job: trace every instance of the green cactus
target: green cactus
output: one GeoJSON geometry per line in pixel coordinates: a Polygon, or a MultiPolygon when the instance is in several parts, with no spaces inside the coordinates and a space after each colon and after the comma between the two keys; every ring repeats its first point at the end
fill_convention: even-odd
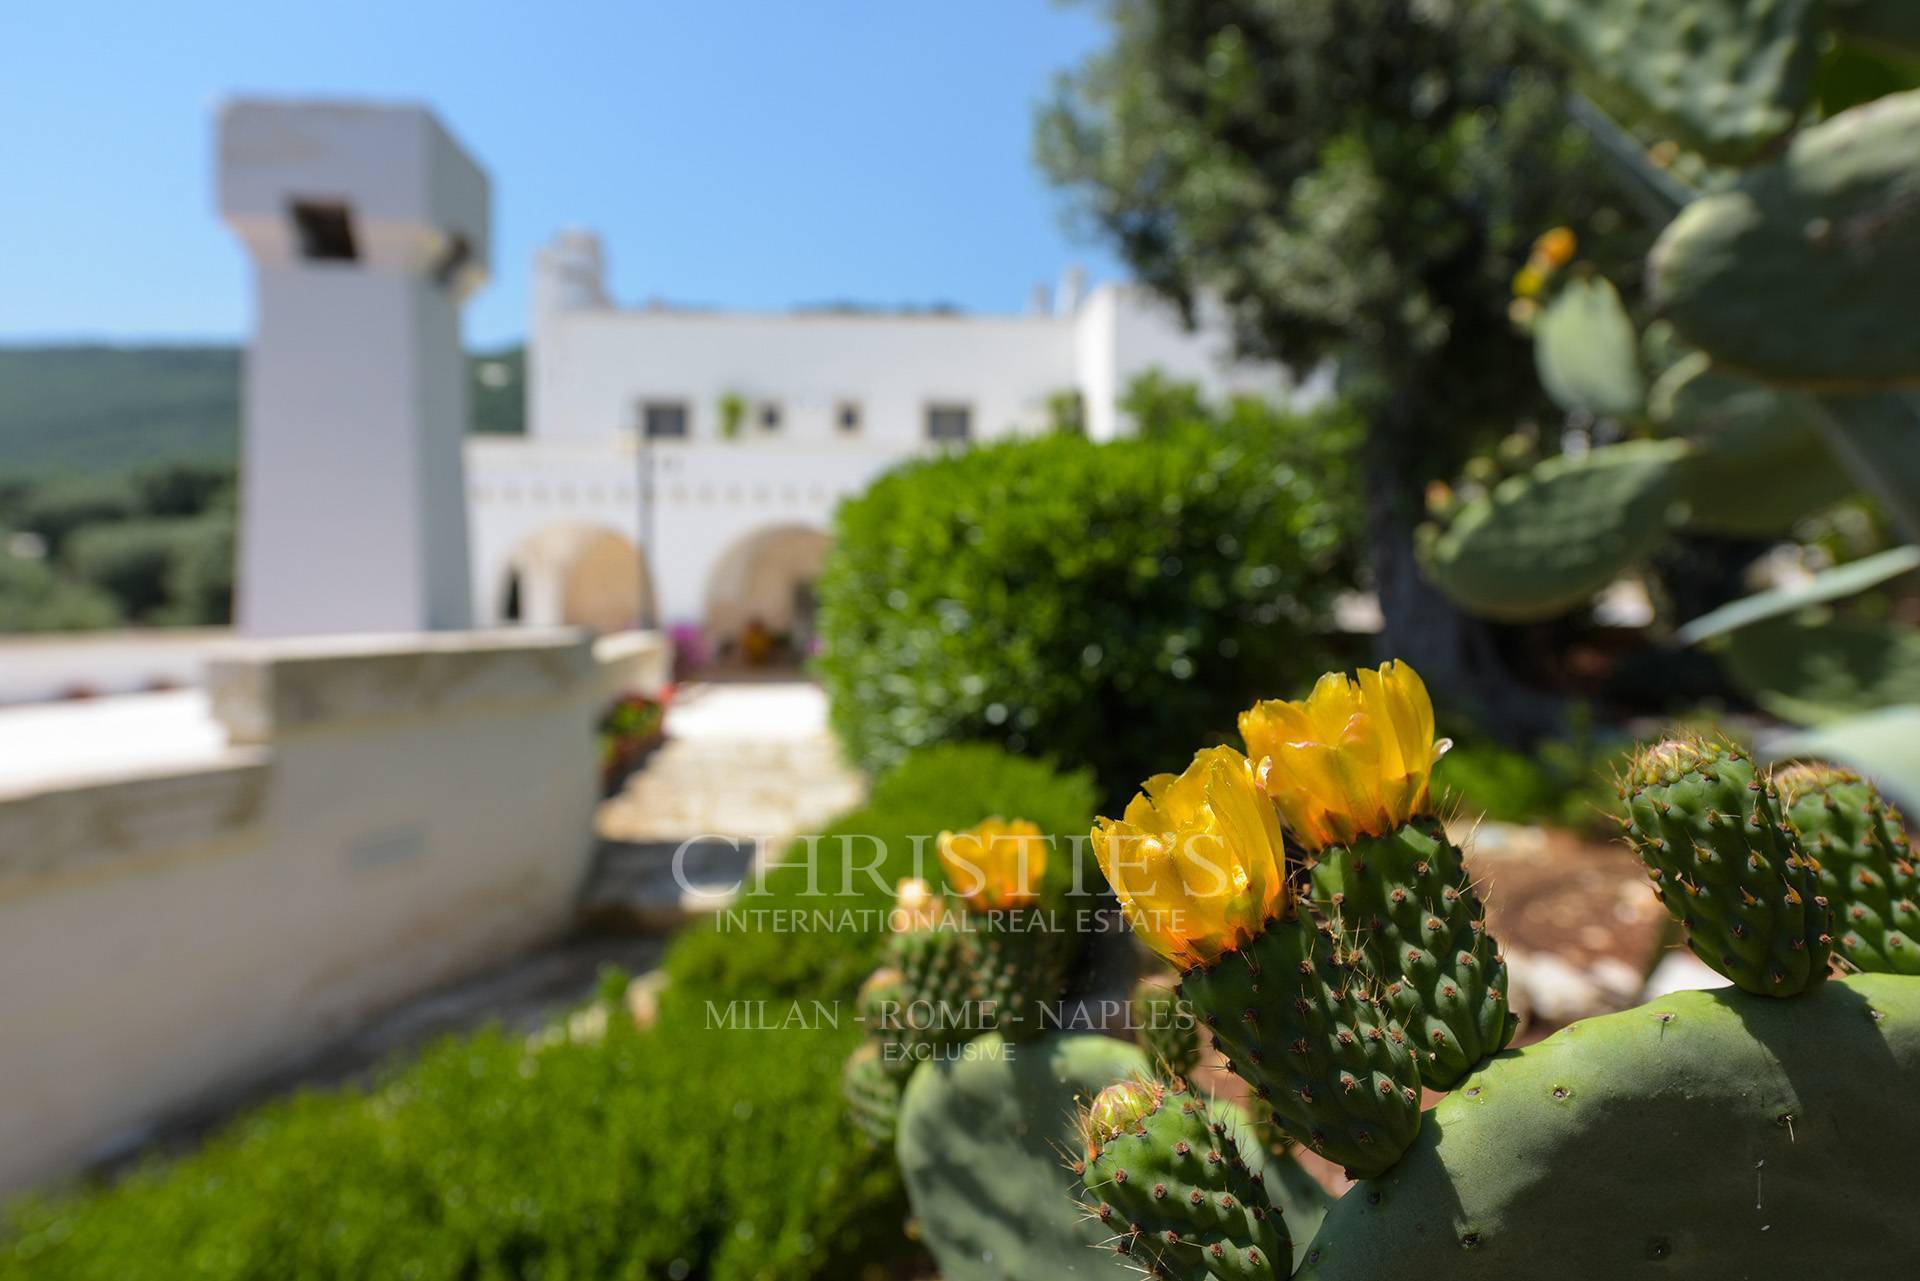
{"type": "Polygon", "coordinates": [[[1151,974],[1136,985],[1130,1001],[1130,1010],[1137,1043],[1163,1079],[1188,1079],[1200,1062],[1202,1050],[1198,1022],[1192,1010],[1182,1001],[1171,979],[1151,974]]]}
{"type": "Polygon", "coordinates": [[[1627,834],[1654,884],[1656,895],[1684,928],[1688,945],[1702,960],[1743,989],[1760,995],[1791,996],[1825,980],[1830,950],[1828,905],[1821,895],[1818,868],[1804,856],[1793,830],[1784,822],[1773,785],[1746,754],[1728,744],[1686,738],[1664,742],[1640,752],[1621,791],[1628,807],[1627,834]]]}
{"type": "Polygon", "coordinates": [[[1443,1098],[1407,1156],[1383,1177],[1356,1185],[1337,1203],[1308,1247],[1294,1281],[1374,1281],[1387,1277],[1470,1277],[1478,1281],[1614,1281],[1638,1277],[1903,1276],[1913,1269],[1911,1153],[1920,1148],[1920,1110],[1905,1104],[1920,1094],[1920,980],[1867,974],[1832,982],[1788,1002],[1728,991],[1676,993],[1637,1009],[1579,1022],[1540,1043],[1491,1062],[1466,1089],[1443,1098]]]}
{"type": "Polygon", "coordinates": [[[1649,398],[1649,414],[1695,447],[1679,476],[1678,495],[1685,505],[1688,528],[1733,537],[1762,537],[1790,530],[1795,523],[1842,500],[1855,491],[1854,482],[1822,438],[1795,397],[1716,368],[1704,353],[1695,353],[1676,364],[1655,386],[1649,398]]]}
{"type": "Polygon", "coordinates": [[[1133,1274],[1123,1259],[1097,1249],[1110,1233],[1085,1217],[1075,1198],[1078,1180],[1062,1161],[1082,1149],[1077,1111],[1109,1085],[1144,1076],[1149,1066],[1136,1047],[1106,1037],[1088,1034],[1044,1037],[1013,1047],[992,1034],[915,1071],[902,1100],[895,1148],[920,1231],[945,1281],[996,1281],[1063,1276],[1124,1278],[1133,1274]]]}
{"type": "Polygon", "coordinates": [[[842,1068],[842,1090],[850,1118],[859,1129],[878,1145],[890,1145],[894,1140],[903,1086],[901,1078],[884,1058],[882,1044],[869,1039],[857,1048],[842,1068]]]}
{"type": "MultiPolygon", "coordinates": [[[[1242,1143],[1250,1137],[1232,1111],[1212,1108],[1184,1085],[1141,1080],[1109,1086],[1081,1117],[1086,1158],[1075,1162],[1085,1194],[1083,1209],[1109,1233],[1112,1246],[1148,1276],[1223,1281],[1269,1281],[1292,1263],[1293,1252],[1282,1209],[1269,1197],[1263,1171],[1242,1155],[1242,1143]]],[[[1247,1142],[1248,1150],[1258,1156],[1257,1143],[1247,1142]]]]}
{"type": "Polygon", "coordinates": [[[983,1032],[985,1017],[976,1000],[977,984],[974,972],[974,955],[968,934],[960,929],[939,926],[898,931],[889,938],[886,953],[889,971],[898,978],[894,993],[898,998],[891,1010],[880,1011],[876,1032],[895,1046],[894,1056],[910,1064],[927,1058],[941,1046],[959,1044],[983,1032]]]}
{"type": "Polygon", "coordinates": [[[1771,383],[1823,390],[1862,390],[1911,384],[1920,370],[1920,328],[1903,321],[1920,291],[1920,162],[1911,141],[1920,128],[1920,91],[1890,95],[1801,131],[1780,159],[1747,172],[1733,189],[1692,202],[1664,231],[1650,258],[1650,287],[1655,304],[1683,336],[1724,367],[1771,383]],[[1792,317],[1817,317],[1817,323],[1792,323],[1792,317]]]}
{"type": "Polygon", "coordinates": [[[1423,817],[1387,835],[1324,850],[1313,872],[1314,893],[1343,930],[1345,946],[1360,952],[1368,969],[1384,983],[1383,999],[1409,1035],[1423,1084],[1435,1090],[1453,1089],[1486,1058],[1507,1046],[1518,1022],[1508,1009],[1509,975],[1496,941],[1486,932],[1483,904],[1468,879],[1460,851],[1451,844],[1439,819],[1423,817]]]}
{"type": "Polygon", "coordinates": [[[1560,456],[1544,461],[1527,474],[1501,482],[1491,493],[1464,505],[1447,526],[1424,546],[1423,564],[1428,577],[1453,600],[1480,615],[1502,621],[1523,622],[1555,617],[1579,606],[1658,545],[1667,535],[1667,512],[1674,499],[1679,468],[1689,451],[1684,441],[1631,442],[1597,449],[1582,456],[1560,456]]]}
{"type": "Polygon", "coordinates": [[[1565,410],[1586,412],[1596,417],[1620,417],[1640,410],[1647,390],[1640,364],[1638,335],[1616,290],[1604,277],[1570,279],[1543,309],[1535,323],[1535,360],[1543,388],[1565,410]]]}
{"type": "Polygon", "coordinates": [[[994,1028],[1009,1040],[1026,1040],[1046,1030],[1045,1003],[1058,1001],[1065,987],[1071,955],[1078,938],[1054,928],[1051,914],[1037,909],[1005,909],[988,913],[968,912],[973,973],[972,998],[994,1028]]]}
{"type": "Polygon", "coordinates": [[[1370,978],[1355,966],[1335,935],[1303,912],[1291,919],[1274,921],[1246,947],[1183,975],[1179,990],[1228,1058],[1228,1067],[1249,1082],[1283,1131],[1312,1150],[1362,1176],[1391,1166],[1413,1138],[1420,1125],[1420,1079],[1405,1032],[1380,1006],[1370,978]]]}
{"type": "Polygon", "coordinates": [[[1906,625],[1839,618],[1814,621],[1776,617],[1731,631],[1717,642],[1718,651],[1730,679],[1765,710],[1782,719],[1804,724],[1818,724],[1896,704],[1920,703],[1920,631],[1906,625]]]}
{"type": "Polygon", "coordinates": [[[1817,0],[1520,0],[1520,7],[1540,29],[1596,78],[1600,97],[1624,102],[1674,132],[1683,142],[1716,159],[1738,160],[1756,153],[1793,127],[1811,97],[1820,11],[1817,0]]]}
{"type": "Polygon", "coordinates": [[[1818,861],[1821,885],[1833,915],[1834,950],[1857,971],[1920,975],[1920,872],[1914,865],[1909,837],[1900,814],[1882,798],[1872,784],[1852,772],[1812,762],[1790,767],[1774,775],[1787,816],[1806,851],[1818,861]]]}

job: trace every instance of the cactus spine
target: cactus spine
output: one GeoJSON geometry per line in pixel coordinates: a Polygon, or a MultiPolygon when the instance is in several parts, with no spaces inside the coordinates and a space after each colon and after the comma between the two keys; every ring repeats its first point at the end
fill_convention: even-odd
{"type": "Polygon", "coordinates": [[[1141,980],[1134,990],[1130,1003],[1136,1041],[1163,1079],[1178,1080],[1189,1078],[1199,1063],[1202,1051],[1197,1018],[1176,991],[1173,980],[1154,974],[1141,980]]]}

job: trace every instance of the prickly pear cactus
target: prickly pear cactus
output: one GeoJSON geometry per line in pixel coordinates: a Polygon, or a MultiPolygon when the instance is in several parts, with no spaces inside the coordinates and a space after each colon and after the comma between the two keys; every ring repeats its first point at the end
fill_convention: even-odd
{"type": "Polygon", "coordinates": [[[1597,78],[1602,96],[1619,100],[1670,129],[1683,141],[1715,159],[1740,160],[1792,129],[1811,96],[1821,6],[1814,0],[1520,0],[1520,8],[1578,64],[1597,78]]]}
{"type": "Polygon", "coordinates": [[[842,1091],[848,1107],[848,1116],[857,1127],[877,1144],[890,1145],[894,1139],[903,1084],[901,1078],[883,1058],[881,1044],[869,1039],[858,1047],[843,1066],[842,1091]]]}
{"type": "Polygon", "coordinates": [[[991,1034],[915,1071],[902,1100],[896,1150],[919,1229],[945,1281],[1002,1281],[1065,1277],[1122,1279],[1134,1275],[1124,1259],[1100,1248],[1110,1233],[1087,1218],[1075,1198],[1078,1180],[1063,1161],[1082,1147],[1077,1112],[1109,1085],[1145,1076],[1149,1066],[1136,1047],[1105,1037],[1090,1034],[1046,1037],[1015,1046],[991,1034]]]}
{"type": "Polygon", "coordinates": [[[1130,1010],[1137,1043],[1162,1079],[1179,1080],[1188,1078],[1199,1064],[1202,1050],[1198,1022],[1192,1010],[1180,997],[1171,978],[1151,974],[1136,985],[1130,1001],[1130,1010]]]}
{"type": "Polygon", "coordinates": [[[1920,872],[1914,864],[1910,840],[1899,812],[1885,801],[1871,783],[1853,773],[1824,764],[1801,764],[1776,772],[1775,779],[1788,818],[1807,852],[1818,861],[1821,884],[1833,914],[1834,951],[1858,971],[1920,975],[1920,872]]]}
{"type": "Polygon", "coordinates": [[[1476,1281],[1619,1281],[1623,1279],[1910,1275],[1913,1269],[1911,1154],[1920,1143],[1920,1110],[1904,1103],[1920,1096],[1920,980],[1864,974],[1830,983],[1791,1001],[1770,1000],[1731,990],[1677,993],[1636,1009],[1576,1023],[1542,1042],[1490,1062],[1466,1089],[1442,1099],[1408,1155],[1386,1175],[1348,1190],[1308,1246],[1294,1281],[1375,1281],[1389,1277],[1472,1278],[1476,1281]]]}
{"type": "Polygon", "coordinates": [[[1905,322],[1920,290],[1920,158],[1912,143],[1920,128],[1920,91],[1893,94],[1840,114],[1798,133],[1780,160],[1746,172],[1735,188],[1691,202],[1663,232],[1650,258],[1650,288],[1655,304],[1684,337],[1728,369],[1802,389],[1860,390],[1912,384],[1920,371],[1920,327],[1905,322]],[[1795,317],[1817,318],[1817,323],[1795,323],[1795,317]]]}
{"type": "Polygon", "coordinates": [[[1544,308],[1535,324],[1535,360],[1543,387],[1562,409],[1584,411],[1597,417],[1617,417],[1637,412],[1645,399],[1646,385],[1640,365],[1638,336],[1615,288],[1601,276],[1571,279],[1544,308]]]}
{"type": "Polygon", "coordinates": [[[1381,993],[1387,1008],[1406,1029],[1424,1085],[1437,1090],[1452,1089],[1485,1058],[1506,1047],[1517,1024],[1508,1007],[1509,975],[1496,941],[1486,931],[1483,906],[1468,877],[1459,850],[1448,840],[1442,822],[1430,816],[1407,824],[1390,834],[1324,850],[1313,874],[1315,895],[1341,927],[1345,946],[1361,953],[1370,972],[1386,985],[1381,993]]]}
{"type": "Polygon", "coordinates": [[[1688,945],[1702,960],[1743,989],[1760,995],[1792,996],[1826,979],[1830,950],[1827,903],[1820,893],[1819,870],[1804,854],[1792,829],[1785,823],[1773,785],[1743,752],[1727,744],[1688,738],[1660,743],[1638,754],[1623,787],[1629,840],[1649,871],[1657,896],[1684,928],[1688,945]]]}
{"type": "Polygon", "coordinates": [[[1076,1162],[1085,1196],[1082,1206],[1108,1232],[1115,1252],[1130,1259],[1145,1276],[1218,1281],[1269,1281],[1291,1266],[1292,1248],[1282,1210],[1269,1198],[1263,1172],[1242,1155],[1242,1142],[1253,1143],[1230,1110],[1216,1111],[1184,1085],[1138,1080],[1107,1087],[1082,1115],[1085,1158],[1076,1162]]]}
{"type": "Polygon", "coordinates": [[[1920,703],[1920,632],[1909,626],[1841,617],[1812,623],[1784,616],[1737,628],[1717,643],[1728,677],[1760,706],[1779,718],[1804,724],[1817,724],[1890,706],[1920,703]]]}
{"type": "Polygon", "coordinates": [[[1179,989],[1228,1057],[1228,1068],[1249,1083],[1281,1129],[1303,1145],[1360,1176],[1387,1169],[1412,1141],[1420,1126],[1420,1077],[1403,1027],[1378,1005],[1368,977],[1354,965],[1331,930],[1318,927],[1305,912],[1292,919],[1272,922],[1251,944],[1183,975],[1179,989]]]}
{"type": "Polygon", "coordinates": [[[1676,364],[1659,380],[1649,398],[1649,412],[1656,420],[1694,445],[1693,453],[1679,473],[1678,496],[1685,505],[1687,528],[1733,537],[1762,537],[1790,531],[1795,523],[1854,494],[1857,487],[1807,417],[1805,410],[1791,395],[1716,368],[1704,353],[1695,353],[1676,364]]]}
{"type": "Polygon", "coordinates": [[[1555,617],[1579,606],[1658,545],[1668,534],[1668,508],[1673,504],[1678,466],[1689,451],[1684,441],[1630,442],[1544,461],[1527,474],[1501,482],[1490,494],[1466,504],[1424,549],[1423,564],[1428,577],[1451,598],[1476,614],[1502,621],[1523,622],[1555,617]]]}
{"type": "Polygon", "coordinates": [[[1047,1029],[1042,1007],[1059,1000],[1066,983],[1071,952],[1078,938],[1051,927],[1050,915],[1038,909],[1013,909],[969,915],[975,926],[971,938],[974,982],[971,992],[980,1009],[991,1016],[995,1029],[1009,1040],[1026,1040],[1047,1029]]]}
{"type": "Polygon", "coordinates": [[[977,986],[973,968],[974,958],[969,936],[958,928],[934,927],[902,931],[889,937],[886,954],[890,970],[897,975],[898,1003],[875,1031],[900,1046],[900,1054],[910,1061],[927,1058],[929,1050],[966,1041],[983,1030],[975,998],[977,986]]]}

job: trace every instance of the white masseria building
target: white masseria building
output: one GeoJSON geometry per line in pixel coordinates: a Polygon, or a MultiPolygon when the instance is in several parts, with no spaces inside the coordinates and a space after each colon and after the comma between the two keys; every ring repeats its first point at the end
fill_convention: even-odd
{"type": "Polygon", "coordinates": [[[589,232],[563,233],[535,257],[527,375],[527,436],[470,438],[466,451],[476,622],[578,623],[601,628],[698,624],[723,645],[755,617],[776,631],[797,627],[804,638],[834,506],[891,466],[914,455],[1050,427],[1049,400],[1078,392],[1088,435],[1105,440],[1130,429],[1115,405],[1135,377],[1150,370],[1199,384],[1211,396],[1297,394],[1274,367],[1231,363],[1222,326],[1186,331],[1173,311],[1136,289],[1105,285],[1087,291],[1072,271],[1052,299],[1040,288],[1028,314],[996,315],[829,310],[754,314],[616,305],[608,298],[601,242],[589,232]]]}

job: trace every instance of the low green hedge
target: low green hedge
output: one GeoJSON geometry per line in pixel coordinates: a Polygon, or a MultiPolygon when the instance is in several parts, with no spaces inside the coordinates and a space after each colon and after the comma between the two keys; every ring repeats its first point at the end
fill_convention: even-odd
{"type": "Polygon", "coordinates": [[[1153,434],[1102,443],[1061,435],[1010,441],[902,466],[838,509],[834,545],[820,579],[820,677],[831,698],[832,724],[854,757],[869,768],[888,767],[914,749],[944,741],[978,740],[1091,765],[1108,800],[1122,801],[1145,776],[1175,764],[1195,747],[1232,736],[1236,714],[1257,695],[1304,687],[1321,671],[1345,665],[1331,638],[1333,599],[1353,581],[1359,507],[1348,477],[1353,421],[1339,412],[1291,418],[1243,401],[1213,420],[1156,423],[1153,434]]]}
{"type": "MultiPolygon", "coordinates": [[[[862,1033],[848,999],[873,964],[878,937],[862,933],[745,933],[709,926],[687,932],[668,952],[669,985],[656,1024],[641,1031],[616,1014],[603,1040],[539,1047],[494,1031],[450,1039],[387,1073],[373,1089],[312,1092],[249,1113],[191,1156],[151,1165],[111,1185],[14,1205],[0,1231],[0,1281],[315,1281],[350,1278],[368,1281],[575,1281],[686,1277],[725,1281],[853,1277],[912,1251],[901,1229],[907,1212],[890,1157],[869,1147],[843,1118],[838,1069],[862,1033]],[[840,1025],[761,1031],[712,1027],[708,1001],[817,999],[842,1012],[840,1025]]],[[[890,879],[913,871],[913,839],[996,813],[1026,816],[1065,836],[1084,832],[1091,816],[1091,780],[972,745],[918,753],[877,784],[868,805],[836,822],[833,832],[880,836],[890,879]]],[[[795,867],[770,876],[762,906],[804,904],[805,872],[795,867]]],[[[834,904],[884,907],[889,895],[874,887],[834,904]]]]}

